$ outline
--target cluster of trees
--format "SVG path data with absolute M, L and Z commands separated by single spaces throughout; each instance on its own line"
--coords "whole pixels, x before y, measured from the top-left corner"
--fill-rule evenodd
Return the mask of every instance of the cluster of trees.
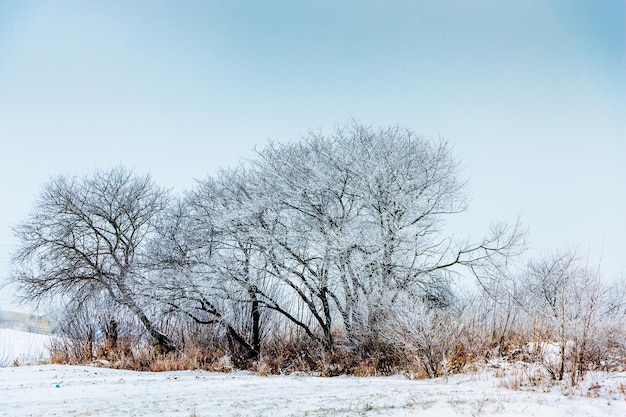
M 491 332 L 500 345 L 519 329 L 520 320 L 537 320 L 539 311 L 545 312 L 542 330 L 558 336 L 565 356 L 565 342 L 577 337 L 578 363 L 583 363 L 591 327 L 601 314 L 608 314 L 600 280 L 579 268 L 573 258 L 564 255 L 553 261 L 534 262 L 522 272 L 510 272 L 509 266 L 524 244 L 518 227 L 495 226 L 477 242 L 458 241 L 442 232 L 445 219 L 466 209 L 465 185 L 448 144 L 421 138 L 409 130 L 393 127 L 376 130 L 354 123 L 327 135 L 310 133 L 299 142 L 269 145 L 252 159 L 196 183 L 195 187 L 179 197 L 123 166 L 80 177 L 58 176 L 45 185 L 30 216 L 14 229 L 20 243 L 13 258 L 17 268 L 12 279 L 26 299 L 52 301 L 68 312 L 66 336 L 76 331 L 76 320 L 94 324 L 74 339 L 94 341 L 99 337 L 115 348 L 124 322 L 138 323 L 144 336 L 162 353 L 184 351 L 192 332 L 223 343 L 233 361 L 240 366 L 257 362 L 270 342 L 304 340 L 310 349 L 330 355 L 338 349 L 356 353 L 378 345 L 407 350 L 419 360 L 429 376 L 438 375 L 458 349 L 462 333 L 468 335 L 468 318 Z M 469 273 L 480 283 L 481 292 L 470 298 L 455 291 L 454 276 Z M 569 307 L 575 301 L 585 306 L 584 314 L 571 316 Z M 609 312 L 623 315 L 623 308 L 616 297 Z M 584 331 L 582 336 L 569 330 L 573 321 Z

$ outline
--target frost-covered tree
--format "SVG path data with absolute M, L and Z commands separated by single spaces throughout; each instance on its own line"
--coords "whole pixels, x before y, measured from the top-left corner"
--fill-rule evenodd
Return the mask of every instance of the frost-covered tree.
M 168 192 L 154 184 L 149 176 L 137 176 L 129 169 L 118 167 L 107 170 L 100 170 L 83 177 L 57 176 L 44 186 L 28 218 L 13 229 L 20 245 L 12 258 L 17 267 L 12 280 L 21 289 L 23 297 L 30 300 L 54 299 L 65 304 L 80 305 L 94 299 L 105 298 L 135 315 L 163 351 L 175 350 L 175 346 L 167 335 L 158 326 L 158 320 L 151 316 L 151 303 L 145 298 L 147 286 L 145 270 L 143 266 L 146 244 L 154 230 L 155 222 L 168 203 Z
M 172 312 L 181 313 L 201 325 L 218 325 L 228 340 L 233 358 L 239 360 L 256 359 L 260 352 L 264 311 L 261 310 L 259 298 L 271 293 L 265 286 L 264 258 L 259 255 L 259 247 L 254 238 L 258 225 L 256 221 L 255 205 L 251 204 L 245 172 L 241 170 L 222 171 L 214 177 L 199 181 L 193 189 L 171 209 L 159 228 L 159 235 L 151 244 L 155 270 L 160 271 L 156 286 L 160 289 L 159 299 L 170 307 Z
M 291 295 L 291 304 L 283 309 L 303 323 L 311 323 L 307 330 L 317 327 L 317 334 L 326 349 L 333 349 L 333 329 L 343 330 L 349 339 L 358 343 L 378 332 L 377 326 L 383 326 L 392 305 L 404 294 L 442 308 L 451 301 L 451 278 L 454 268 L 461 266 L 474 267 L 494 256 L 503 253 L 517 242 L 518 235 L 503 228 L 496 230 L 491 236 L 473 244 L 457 243 L 441 232 L 446 217 L 465 210 L 464 181 L 459 179 L 458 166 L 447 144 L 418 137 L 412 131 L 396 127 L 374 130 L 354 123 L 328 135 L 311 133 L 299 142 L 284 145 L 272 144 L 260 152 L 252 164 L 254 189 L 264 208 L 259 215 L 270 273 Z
M 562 380 L 566 372 L 569 372 L 574 385 L 584 374 L 590 362 L 590 353 L 593 347 L 591 341 L 599 329 L 599 323 L 611 315 L 610 287 L 602 278 L 598 271 L 591 270 L 581 265 L 574 252 L 564 252 L 551 255 L 530 263 L 522 279 L 528 293 L 527 307 L 529 316 L 534 322 L 543 324 L 541 330 L 555 339 L 559 347 L 559 357 L 556 362 L 545 364 L 555 379 Z

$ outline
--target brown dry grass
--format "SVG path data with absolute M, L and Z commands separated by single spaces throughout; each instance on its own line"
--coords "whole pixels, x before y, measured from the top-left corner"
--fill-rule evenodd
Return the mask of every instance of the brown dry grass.
M 433 375 L 431 370 L 430 375 L 420 357 L 416 356 L 407 346 L 374 339 L 358 344 L 349 342 L 337 335 L 337 343 L 333 351 L 326 351 L 307 337 L 295 335 L 266 338 L 261 349 L 261 356 L 255 360 L 237 357 L 233 360 L 227 341 L 216 338 L 206 338 L 206 334 L 186 332 L 185 339 L 176 341 L 181 350 L 167 354 L 159 354 L 146 340 L 125 338 L 119 340 L 115 346 L 93 343 L 69 342 L 60 338 L 52 344 L 51 362 L 57 364 L 88 364 L 123 369 L 160 372 L 198 369 L 230 373 L 234 368 L 250 370 L 260 375 L 271 375 L 301 373 L 331 377 L 337 375 L 352 375 L 362 377 L 402 374 L 411 379 L 422 379 Z M 504 339 L 500 337 L 496 340 L 489 332 L 474 328 L 457 340 L 456 344 L 438 366 L 437 375 L 443 376 L 479 370 L 488 360 L 497 359 L 510 363 L 537 362 L 524 347 L 538 336 L 530 331 L 509 332 Z M 515 390 L 525 386 L 541 386 L 545 384 L 544 376 L 521 370 L 507 375 L 502 381 L 502 385 Z M 615 338 L 611 345 L 607 343 L 612 360 L 603 367 L 613 369 L 624 369 L 626 353 L 622 342 Z

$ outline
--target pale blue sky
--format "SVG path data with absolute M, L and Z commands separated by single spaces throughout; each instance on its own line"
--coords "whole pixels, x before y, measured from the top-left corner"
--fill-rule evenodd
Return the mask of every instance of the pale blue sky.
M 601 259 L 606 273 L 626 275 L 626 9 L 624 0 L 438 1 L 58 1 L 0 0 L 0 233 L 0 276 L 8 274 L 12 239 L 10 226 L 26 216 L 44 181 L 59 173 L 84 173 L 121 163 L 151 173 L 158 183 L 181 191 L 220 167 L 231 166 L 268 140 L 287 141 L 297 139 L 309 129 L 330 129 L 353 118 L 374 126 L 399 123 L 427 136 L 449 138 L 470 180 L 471 210 L 451 224 L 458 234 L 479 235 L 492 219 L 514 219 L 519 212 L 530 232 L 529 241 L 536 252 L 575 246 L 595 263 Z

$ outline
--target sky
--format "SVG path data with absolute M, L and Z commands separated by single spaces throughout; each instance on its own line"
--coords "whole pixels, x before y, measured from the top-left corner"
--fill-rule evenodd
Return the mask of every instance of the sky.
M 295 141 L 310 130 L 330 131 L 352 119 L 373 127 L 400 124 L 426 137 L 449 140 L 469 182 L 470 209 L 448 222 L 455 235 L 479 237 L 493 220 L 514 222 L 519 215 L 528 232 L 529 256 L 565 249 L 576 249 L 583 258 L 609 276 L 626 277 L 626 5 L 623 0 L 546 0 L 506 2 L 496 0 L 388 1 L 105 1 L 0 1 L 0 278 L 11 273 L 10 254 L 16 243 L 10 227 L 25 219 L 44 183 L 57 174 L 84 174 L 121 164 L 150 173 L 156 182 L 179 193 L 222 167 L 231 167 L 271 140 L 281 142 Z M 11 299 L 11 289 L 0 290 L 0 302 Z

